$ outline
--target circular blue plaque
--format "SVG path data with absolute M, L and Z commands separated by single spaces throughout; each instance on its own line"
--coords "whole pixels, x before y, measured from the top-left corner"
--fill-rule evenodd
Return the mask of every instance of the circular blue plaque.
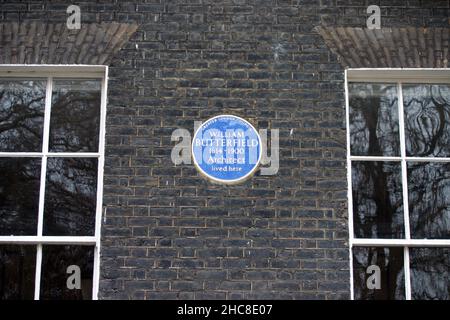
M 226 184 L 233 184 L 244 180 L 253 174 L 259 165 L 261 158 L 261 139 L 256 129 L 247 121 L 239 117 L 232 115 L 219 115 L 208 120 L 201 125 L 195 133 L 192 143 L 192 154 L 195 166 L 205 176 L 214 181 Z

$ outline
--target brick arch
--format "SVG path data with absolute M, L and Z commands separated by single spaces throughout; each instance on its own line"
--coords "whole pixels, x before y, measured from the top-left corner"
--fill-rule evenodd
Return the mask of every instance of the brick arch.
M 83 23 L 79 30 L 71 30 L 63 23 L 51 23 L 35 21 L 21 22 L 0 23 L 0 64 L 108 64 L 116 52 L 120 50 L 123 46 L 137 30 L 138 25 L 133 23 Z
M 449 66 L 449 59 L 450 57 L 449 48 L 450 28 L 418 28 L 412 27 L 390 28 L 373 29 L 345 27 L 317 27 L 316 29 L 323 38 L 330 49 L 337 55 L 340 62 L 344 67 L 357 68 L 445 68 Z

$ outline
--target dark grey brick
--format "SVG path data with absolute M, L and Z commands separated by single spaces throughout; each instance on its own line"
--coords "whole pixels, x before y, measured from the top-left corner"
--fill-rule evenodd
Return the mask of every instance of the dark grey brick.
M 108 99 L 104 193 L 105 220 L 102 224 L 100 299 L 344 299 L 349 297 L 348 236 L 346 216 L 346 166 L 343 67 L 314 28 L 320 25 L 365 27 L 367 2 L 358 0 L 316 1 L 227 1 L 210 5 L 197 1 L 140 1 L 131 2 L 103 1 L 82 4 L 82 26 L 87 28 L 90 22 L 134 22 L 140 25 L 134 36 L 111 60 Z M 192 132 L 194 120 L 204 120 L 220 113 L 230 113 L 244 117 L 261 129 L 280 128 L 280 168 L 276 176 L 262 176 L 258 173 L 243 184 L 225 187 L 208 182 L 190 165 L 174 166 L 170 159 L 172 131 L 180 126 Z M 392 1 L 381 1 L 384 28 L 416 26 L 448 28 L 448 1 Z M 40 4 L 35 1 L 3 1 L 0 7 L 0 23 L 18 22 L 22 20 L 66 22 L 68 1 L 56 0 Z M 3 41 L 0 45 L 5 51 L 11 44 Z

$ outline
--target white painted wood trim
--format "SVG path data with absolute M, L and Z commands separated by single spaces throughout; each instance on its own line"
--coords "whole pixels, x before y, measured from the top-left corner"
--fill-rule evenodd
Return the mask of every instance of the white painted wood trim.
M 404 159 L 408 162 L 450 162 L 450 158 L 446 157 L 407 157 L 407 156 L 403 158 L 401 157 L 385 156 L 350 156 L 350 160 L 355 161 L 400 161 Z
M 100 65 L 38 65 L 32 64 L 28 65 L 24 64 L 4 64 L 0 66 L 0 77 L 20 77 L 26 78 L 28 79 L 32 77 L 45 78 L 51 77 L 90 78 L 97 78 L 104 77 L 106 66 Z
M 422 157 L 410 157 L 406 156 L 406 148 L 403 97 L 402 87 L 404 83 L 446 83 L 450 84 L 450 68 L 434 69 L 400 69 L 384 68 L 372 69 L 363 68 L 359 69 L 349 69 L 345 70 L 345 95 L 347 139 L 347 169 L 348 191 L 348 211 L 350 262 L 351 294 L 351 299 L 354 300 L 353 273 L 353 261 L 352 248 L 357 246 L 368 247 L 404 247 L 405 299 L 411 300 L 410 258 L 409 253 L 409 247 L 450 247 L 450 239 L 411 239 L 409 215 L 409 209 L 407 179 L 407 162 L 450 162 L 450 158 Z M 402 189 L 404 213 L 405 235 L 405 239 L 364 239 L 354 238 L 351 168 L 352 161 L 396 161 L 401 162 L 402 178 Z M 350 148 L 349 98 L 348 85 L 349 82 L 366 82 L 393 83 L 397 85 L 398 91 L 399 129 L 401 154 L 397 157 L 371 156 L 352 156 Z
M 40 285 L 41 279 L 42 259 L 42 243 L 37 243 L 36 250 L 36 260 L 35 275 L 34 300 L 39 300 L 40 296 Z M 24 243 L 19 243 L 22 244 Z
M 33 152 L 0 152 L 0 157 L 41 157 L 45 156 L 55 158 L 67 157 L 74 158 L 96 158 L 100 157 L 100 153 L 84 153 L 78 152 L 80 153 L 57 153 L 49 152 L 45 153 Z
M 93 286 L 92 297 L 95 301 L 98 297 L 100 266 L 101 217 L 102 219 L 103 182 L 105 147 L 106 117 L 108 70 L 108 66 L 88 65 L 0 65 L 0 78 L 4 77 L 9 79 L 13 77 L 26 79 L 35 78 L 47 79 L 42 152 L 0 152 L 0 157 L 33 157 L 42 159 L 41 166 L 38 224 L 37 236 L 0 236 L 0 244 L 21 244 L 36 245 L 36 262 L 34 299 L 39 300 L 42 262 L 42 245 L 85 245 L 94 247 L 94 257 Z M 98 158 L 97 195 L 95 225 L 95 236 L 43 236 L 43 220 L 45 196 L 45 188 L 47 164 L 48 157 Z M 102 79 L 99 140 L 99 148 L 97 153 L 60 153 L 48 152 L 51 111 L 51 101 L 53 78 L 71 78 L 80 79 L 91 78 Z
M 96 245 L 96 237 L 86 236 L 0 236 L 0 243 L 3 244 L 56 244 L 79 245 Z
M 353 225 L 353 210 L 352 203 L 353 205 L 352 194 L 352 177 L 351 166 L 350 133 L 349 99 L 348 84 L 347 78 L 348 76 L 347 70 L 345 70 L 345 98 L 346 110 L 345 114 L 346 118 L 346 136 L 347 158 L 347 176 L 348 190 L 347 194 L 348 202 L 348 221 L 349 243 L 349 255 L 350 289 L 350 294 L 351 300 L 354 300 L 353 273 L 353 259 L 352 246 L 354 234 Z
M 100 272 L 101 246 L 101 227 L 103 207 L 103 183 L 104 173 L 105 151 L 106 118 L 107 106 L 108 75 L 108 67 L 106 67 L 104 76 L 102 81 L 101 100 L 100 127 L 99 136 L 100 134 L 98 151 L 99 151 L 98 167 L 97 190 L 96 218 L 95 227 L 95 232 L 96 244 L 94 252 L 93 279 L 93 290 L 92 294 L 93 300 L 97 300 L 99 288 Z
M 405 125 L 404 114 L 403 97 L 402 84 L 400 81 L 397 85 L 398 95 L 398 107 L 399 129 L 400 143 L 401 165 L 402 194 L 403 202 L 403 213 L 404 221 L 405 239 L 407 240 L 411 239 L 410 230 L 409 212 L 408 191 L 407 166 L 406 153 L 406 140 Z M 411 288 L 409 258 L 409 251 L 406 246 L 404 249 L 404 270 L 405 278 L 404 276 L 405 286 L 405 296 L 406 300 L 411 300 Z
M 367 68 L 358 68 L 354 69 L 348 69 L 347 78 L 349 82 L 371 82 L 394 83 L 402 82 L 403 83 L 450 83 L 450 68 L 441 68 L 437 69 L 427 68 L 378 68 L 371 69 Z
M 353 246 L 379 247 L 450 247 L 450 239 L 408 239 L 410 240 L 404 239 L 378 239 L 358 238 L 354 238 L 352 242 Z

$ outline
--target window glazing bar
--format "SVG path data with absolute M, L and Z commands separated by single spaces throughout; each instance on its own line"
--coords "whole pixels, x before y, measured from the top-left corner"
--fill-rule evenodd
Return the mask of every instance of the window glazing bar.
M 17 244 L 50 244 L 48 245 L 55 244 L 67 244 L 90 245 L 96 245 L 96 237 L 86 236 L 0 236 L 0 243 Z
M 346 134 L 347 142 L 346 140 L 347 154 L 347 190 L 348 212 L 348 220 L 349 242 L 349 262 L 350 284 L 350 299 L 353 300 L 354 298 L 353 269 L 353 257 L 352 248 L 354 236 L 353 225 L 353 210 L 352 187 L 351 157 L 350 140 L 350 120 L 349 103 L 348 80 L 347 78 L 348 74 L 346 69 L 345 72 L 345 87 L 346 121 Z
M 395 157 L 375 156 L 350 156 L 350 159 L 354 161 L 402 161 L 403 159 L 407 161 L 414 162 L 450 162 L 450 158 L 446 157 L 406 157 L 408 156 L 402 157 Z
M 359 238 L 355 238 L 352 242 L 353 246 L 384 247 L 382 246 L 393 247 L 450 247 L 450 239 L 381 239 Z
M 400 145 L 401 156 L 402 184 L 403 208 L 404 223 L 405 233 L 405 239 L 407 240 L 411 239 L 410 230 L 409 214 L 408 189 L 407 172 L 406 149 L 405 122 L 404 124 L 404 111 L 403 100 L 402 85 L 399 81 L 398 86 L 398 107 L 399 123 Z M 405 290 L 405 294 L 406 300 L 411 300 L 411 282 L 410 278 L 409 251 L 405 246 L 404 251 L 404 258 Z
M 100 157 L 100 153 L 59 153 L 49 152 L 45 153 L 33 152 L 0 152 L 0 157 L 41 157 L 45 156 L 50 157 L 62 157 L 83 158 L 96 158 Z

